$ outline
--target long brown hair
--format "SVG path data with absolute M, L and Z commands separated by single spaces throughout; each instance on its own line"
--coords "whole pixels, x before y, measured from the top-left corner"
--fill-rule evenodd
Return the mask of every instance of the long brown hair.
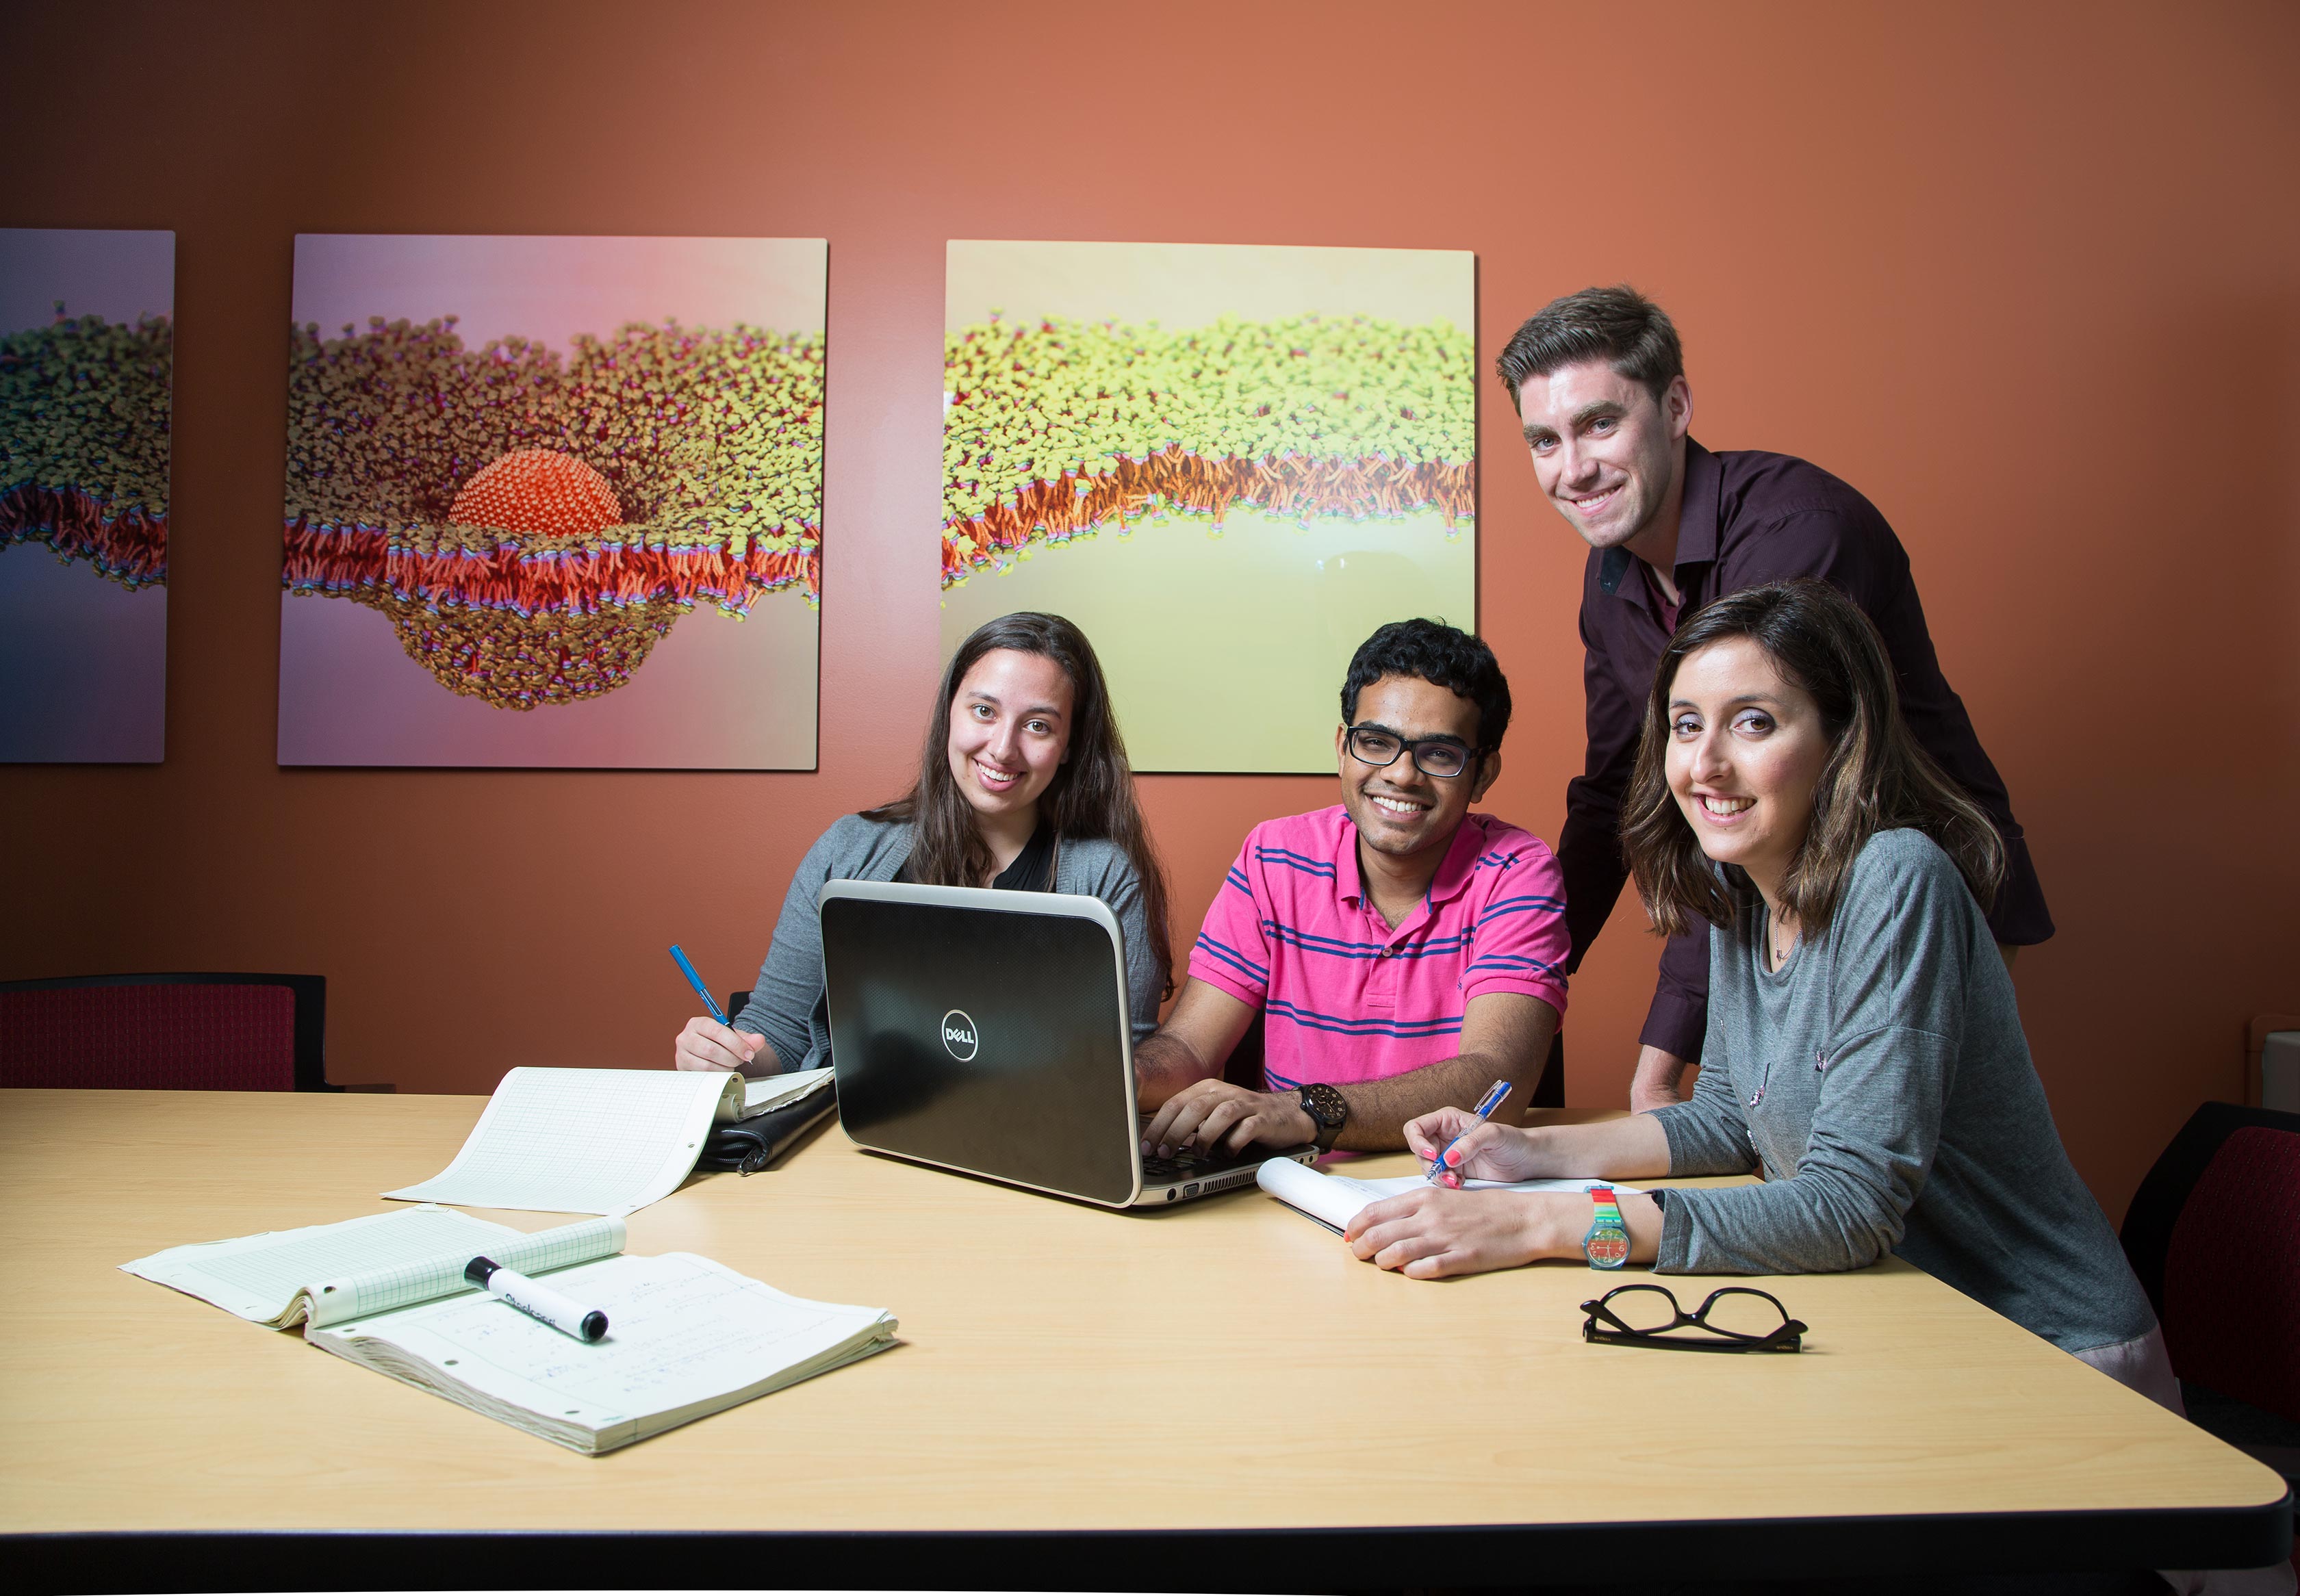
M 986 877 L 994 860 L 949 768 L 949 711 L 960 686 L 974 664 L 991 652 L 1010 650 L 1051 659 L 1068 675 L 1074 694 L 1067 757 L 1038 800 L 1040 815 L 1061 840 L 1106 838 L 1123 851 L 1137 876 L 1162 991 L 1172 990 L 1165 875 L 1138 804 L 1128 757 L 1099 661 L 1083 632 L 1063 617 L 1037 612 L 1015 612 L 979 626 L 957 649 L 946 669 L 928 724 L 918 778 L 904 796 L 863 813 L 869 820 L 912 822 L 916 832 L 908 869 L 921 884 L 974 886 Z
M 1665 761 L 1671 740 L 1670 701 L 1679 667 L 1694 652 L 1721 640 L 1746 636 L 1759 644 L 1785 679 L 1815 698 L 1831 749 L 1814 792 L 1809 827 L 1782 880 L 1783 904 L 1804 929 L 1825 929 L 1862 846 L 1879 830 L 1907 827 L 1924 832 L 1951 857 L 1984 911 L 1992 902 L 2005 869 L 2005 848 L 1989 817 L 1946 776 L 1911 736 L 1900 714 L 1893 669 L 1881 638 L 1866 615 L 1838 589 L 1819 579 L 1803 578 L 1746 589 L 1718 600 L 1682 623 L 1660 658 L 1645 716 L 1640 747 L 1623 804 L 1621 836 L 1626 858 L 1658 930 L 1674 936 L 1705 923 L 1728 927 L 1755 890 L 1742 870 L 1708 860 L 1669 787 Z

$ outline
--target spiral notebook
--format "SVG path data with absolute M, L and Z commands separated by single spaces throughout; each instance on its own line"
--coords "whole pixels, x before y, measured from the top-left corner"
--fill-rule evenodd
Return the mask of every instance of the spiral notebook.
M 612 1216 L 529 1234 L 429 1205 L 329 1225 L 172 1249 L 121 1267 L 250 1319 L 284 1327 L 303 1324 L 307 1343 L 573 1451 L 600 1454 L 850 1363 L 894 1345 L 898 1323 L 886 1310 L 796 1299 L 696 1254 L 620 1255 L 626 1226 Z M 608 1334 L 587 1344 L 535 1320 L 464 1280 L 463 1266 L 481 1252 L 608 1315 Z
M 715 1124 L 765 1113 L 831 1087 L 829 1068 L 745 1080 L 740 1075 L 668 1070 L 520 1067 L 506 1072 L 461 1150 L 444 1171 L 428 1180 L 381 1194 L 388 1199 L 503 1209 L 603 1214 L 627 1213 L 669 1195 L 692 1173 Z
M 616 1256 L 548 1275 L 552 1288 L 607 1314 L 611 1328 L 596 1344 L 579 1342 L 486 1294 L 472 1293 L 306 1331 L 311 1344 L 570 1450 L 596 1455 L 762 1396 L 894 1346 L 898 1322 L 886 1310 L 794 1298 L 699 1255 L 674 1251 L 653 1257 Z
M 621 1219 L 604 1217 L 531 1234 L 429 1204 L 331 1224 L 173 1248 L 121 1266 L 124 1271 L 198 1298 L 241 1318 L 286 1329 L 303 1323 L 323 1326 L 469 1291 L 462 1269 L 479 1253 L 530 1276 L 620 1252 L 627 1236 Z

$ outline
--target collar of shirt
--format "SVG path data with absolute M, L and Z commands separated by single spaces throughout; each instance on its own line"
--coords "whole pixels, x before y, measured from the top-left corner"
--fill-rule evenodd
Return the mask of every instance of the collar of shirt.
M 1680 575 L 1689 566 L 1709 564 L 1717 557 L 1721 506 L 1722 471 L 1714 455 L 1689 436 L 1687 441 L 1685 478 L 1672 579 L 1681 594 L 1690 596 L 1694 586 Z M 1659 612 L 1658 597 L 1643 580 L 1623 593 L 1623 582 L 1636 559 L 1626 547 L 1618 546 L 1606 550 L 1601 559 L 1597 583 L 1604 593 Z
M 1438 907 L 1459 896 L 1469 886 L 1484 844 L 1484 830 L 1473 816 L 1465 814 L 1429 886 L 1425 890 L 1420 907 L 1386 932 L 1391 941 L 1404 937 L 1438 912 Z M 1359 832 L 1345 812 L 1333 860 L 1337 898 L 1371 915 L 1380 916 L 1365 892 L 1358 855 Z

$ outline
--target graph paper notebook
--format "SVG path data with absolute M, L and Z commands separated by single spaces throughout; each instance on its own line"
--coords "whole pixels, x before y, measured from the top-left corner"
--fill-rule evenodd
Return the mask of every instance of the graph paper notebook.
M 529 1234 L 428 1205 L 330 1225 L 176 1248 L 121 1266 L 126 1271 L 198 1297 L 244 1318 L 285 1327 L 303 1324 L 308 1343 L 574 1451 L 596 1455 L 771 1392 L 893 1345 L 897 1322 L 883 1310 L 795 1299 L 697 1255 L 619 1256 L 626 1226 L 612 1216 Z M 544 1276 L 554 1289 L 609 1316 L 604 1339 L 588 1344 L 538 1322 L 466 1282 L 462 1270 L 478 1252 L 523 1274 Z
M 417 1185 L 381 1193 L 390 1199 L 496 1209 L 601 1214 L 627 1212 L 654 1202 L 678 1188 L 694 1168 L 714 1122 L 737 1120 L 751 1110 L 752 1087 L 769 1088 L 790 1077 L 771 1077 L 753 1084 L 733 1073 L 520 1067 L 504 1075 L 462 1148 L 444 1172 Z M 776 1105 L 773 1093 L 761 1092 L 759 1111 Z
M 1265 1161 L 1257 1170 L 1257 1183 L 1266 1192 L 1338 1232 L 1345 1230 L 1352 1218 L 1367 1204 L 1426 1186 L 1426 1178 L 1420 1176 L 1362 1179 L 1311 1169 L 1289 1160 L 1275 1159 Z M 1634 1193 L 1642 1188 L 1594 1179 L 1567 1178 L 1499 1184 L 1474 1179 L 1464 1184 L 1468 1190 L 1585 1193 L 1592 1185 L 1607 1184 L 1619 1193 Z
M 654 1257 L 619 1256 L 551 1275 L 551 1287 L 607 1314 L 611 1327 L 604 1339 L 589 1345 L 538 1323 L 492 1297 L 470 1293 L 305 1332 L 312 1344 L 571 1450 L 596 1455 L 744 1402 L 873 1354 L 894 1344 L 897 1321 L 885 1310 L 795 1299 L 698 1255 L 673 1252 Z
M 472 1290 L 462 1277 L 471 1258 L 483 1253 L 523 1274 L 535 1275 L 612 1255 L 625 1244 L 625 1227 L 620 1218 L 602 1218 L 529 1234 L 446 1209 L 427 1205 L 331 1224 L 175 1248 L 120 1266 L 124 1271 L 199 1298 L 241 1318 L 285 1328 L 303 1322 L 322 1326 Z

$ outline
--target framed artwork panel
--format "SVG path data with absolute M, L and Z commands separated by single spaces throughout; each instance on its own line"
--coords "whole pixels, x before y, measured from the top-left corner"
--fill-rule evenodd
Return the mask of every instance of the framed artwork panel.
M 826 245 L 822 240 L 312 235 L 296 239 L 285 493 L 279 761 L 289 765 L 812 769 L 816 761 Z
M 1329 772 L 1341 680 L 1355 648 L 1381 623 L 1420 615 L 1476 625 L 1474 257 L 1466 252 L 1202 245 L 951 241 L 946 263 L 942 642 L 946 654 L 982 621 L 1022 609 L 1062 613 L 1086 630 L 1104 666 L 1135 769 L 1145 771 Z
M 167 231 L 0 229 L 0 762 L 159 762 L 164 756 L 169 500 L 171 495 L 174 233 Z

